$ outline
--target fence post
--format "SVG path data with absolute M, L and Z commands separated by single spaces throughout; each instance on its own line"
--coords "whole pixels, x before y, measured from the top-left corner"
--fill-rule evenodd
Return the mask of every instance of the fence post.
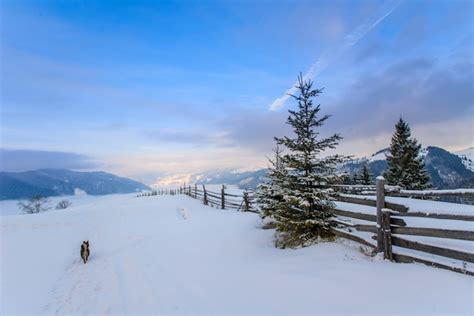
M 389 209 L 385 209 L 385 207 L 382 211 L 382 217 L 383 235 L 384 255 L 384 259 L 393 260 L 392 249 L 391 229 L 390 220 L 390 216 L 391 210 Z
M 194 187 L 194 198 L 197 199 L 197 184 L 195 184 Z
M 377 252 L 383 252 L 384 250 L 382 220 L 382 209 L 385 208 L 385 180 L 383 176 L 378 176 L 376 179 L 376 205 L 377 227 Z
M 204 196 L 203 201 L 204 205 L 208 205 L 207 194 L 206 189 L 204 183 L 203 186 L 203 192 Z
M 189 185 L 188 188 L 188 194 L 191 198 L 191 185 Z
M 244 202 L 244 211 L 249 211 L 250 208 L 249 205 L 248 193 L 246 192 L 245 191 L 243 196 Z
M 221 192 L 221 209 L 225 209 L 225 187 L 226 186 L 222 185 Z

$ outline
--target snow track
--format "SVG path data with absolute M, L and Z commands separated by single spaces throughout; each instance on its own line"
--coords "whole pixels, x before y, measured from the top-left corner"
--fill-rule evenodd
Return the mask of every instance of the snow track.
M 180 214 L 181 218 L 186 220 L 187 219 L 190 217 L 189 214 L 189 212 L 183 207 L 178 207 L 177 210 L 178 213 Z

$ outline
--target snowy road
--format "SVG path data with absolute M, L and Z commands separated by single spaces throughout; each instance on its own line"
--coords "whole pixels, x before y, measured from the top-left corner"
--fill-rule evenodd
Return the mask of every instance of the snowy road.
M 105 196 L 63 211 L 52 211 L 37 215 L 5 216 L 0 218 L 1 248 L 1 315 L 54 313 L 59 315 L 96 314 L 253 315 L 302 315 L 349 314 L 378 315 L 389 306 L 394 314 L 420 315 L 425 314 L 473 314 L 474 278 L 419 265 L 393 264 L 364 256 L 354 246 L 339 243 L 323 244 L 299 250 L 278 250 L 272 246 L 272 232 L 258 229 L 258 215 L 213 209 L 185 196 L 164 196 L 136 198 L 131 195 Z M 83 239 L 90 239 L 92 253 L 89 263 L 85 265 L 80 261 L 79 248 Z

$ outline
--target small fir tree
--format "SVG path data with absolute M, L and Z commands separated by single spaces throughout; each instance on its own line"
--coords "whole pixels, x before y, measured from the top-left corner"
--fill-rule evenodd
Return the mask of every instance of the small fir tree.
M 356 185 L 359 183 L 359 177 L 357 173 L 354 173 L 352 178 L 351 180 L 351 184 Z
M 388 169 L 384 175 L 389 184 L 401 186 L 402 188 L 409 189 L 414 189 L 418 190 L 425 189 L 430 187 L 430 178 L 427 172 L 422 158 L 420 154 L 421 146 L 416 139 L 411 137 L 411 131 L 409 126 L 401 117 L 395 127 L 395 132 L 392 138 L 389 154 L 387 155 Z
M 358 183 L 356 184 L 369 185 L 371 184 L 371 182 L 369 170 L 366 164 L 365 163 L 361 169 L 360 173 L 357 178 L 358 179 Z
M 341 175 L 341 178 L 342 184 L 346 185 L 350 185 L 352 184 L 352 180 L 349 173 L 345 173 Z
M 331 229 L 333 225 L 331 220 L 332 214 L 330 210 L 335 206 L 331 200 L 331 192 L 325 185 L 333 183 L 341 183 L 341 178 L 335 174 L 336 164 L 344 162 L 344 157 L 337 155 L 320 157 L 325 150 L 335 148 L 342 136 L 335 134 L 327 138 L 320 138 L 318 130 L 330 116 L 326 115 L 319 118 L 320 105 L 315 106 L 312 100 L 323 91 L 319 89 L 313 89 L 313 81 L 303 81 L 301 74 L 298 79 L 298 95 L 290 95 L 299 103 L 296 111 L 290 110 L 287 122 L 293 129 L 294 137 L 275 138 L 278 144 L 284 146 L 290 151 L 281 158 L 286 174 L 286 178 L 280 190 L 283 199 L 279 204 L 278 208 L 273 215 L 276 223 L 277 233 L 276 243 L 278 247 L 295 247 L 308 245 L 320 238 L 333 238 Z
M 257 191 L 257 202 L 260 206 L 262 217 L 272 217 L 273 213 L 278 209 L 283 199 L 281 189 L 286 180 L 286 170 L 283 165 L 281 158 L 282 150 L 278 145 L 273 149 L 274 157 L 272 158 L 268 158 L 269 163 L 270 163 L 267 176 L 263 183 L 258 186 Z

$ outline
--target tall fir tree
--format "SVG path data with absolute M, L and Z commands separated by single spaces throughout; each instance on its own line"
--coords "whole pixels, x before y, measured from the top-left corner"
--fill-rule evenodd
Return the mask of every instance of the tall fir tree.
M 411 131 L 409 126 L 401 117 L 395 126 L 395 131 L 392 137 L 389 154 L 387 155 L 388 169 L 384 175 L 389 184 L 401 186 L 402 188 L 416 190 L 426 189 L 430 187 L 430 178 L 426 169 L 422 158 L 420 154 L 421 146 L 416 139 L 411 137 Z
M 371 184 L 370 173 L 368 168 L 366 164 L 364 164 L 360 171 L 359 175 L 357 177 L 357 182 L 356 184 L 366 185 L 370 185 Z
M 290 95 L 299 103 L 296 111 L 290 110 L 287 122 L 292 128 L 294 133 L 293 137 L 275 138 L 276 142 L 288 149 L 288 153 L 282 156 L 281 160 L 286 171 L 286 180 L 280 189 L 282 200 L 273 215 L 276 223 L 277 233 L 276 244 L 280 248 L 306 246 L 321 238 L 329 238 L 333 237 L 331 230 L 332 224 L 331 220 L 332 214 L 330 210 L 335 206 L 331 200 L 331 190 L 326 189 L 328 184 L 341 182 L 340 177 L 335 174 L 336 164 L 344 162 L 345 157 L 337 155 L 321 157 L 322 153 L 328 149 L 334 149 L 342 138 L 338 133 L 326 138 L 320 138 L 318 130 L 330 116 L 326 115 L 319 117 L 320 105 L 315 106 L 312 102 L 314 98 L 320 95 L 322 89 L 313 89 L 312 80 L 304 81 L 301 74 L 298 78 L 297 95 Z

